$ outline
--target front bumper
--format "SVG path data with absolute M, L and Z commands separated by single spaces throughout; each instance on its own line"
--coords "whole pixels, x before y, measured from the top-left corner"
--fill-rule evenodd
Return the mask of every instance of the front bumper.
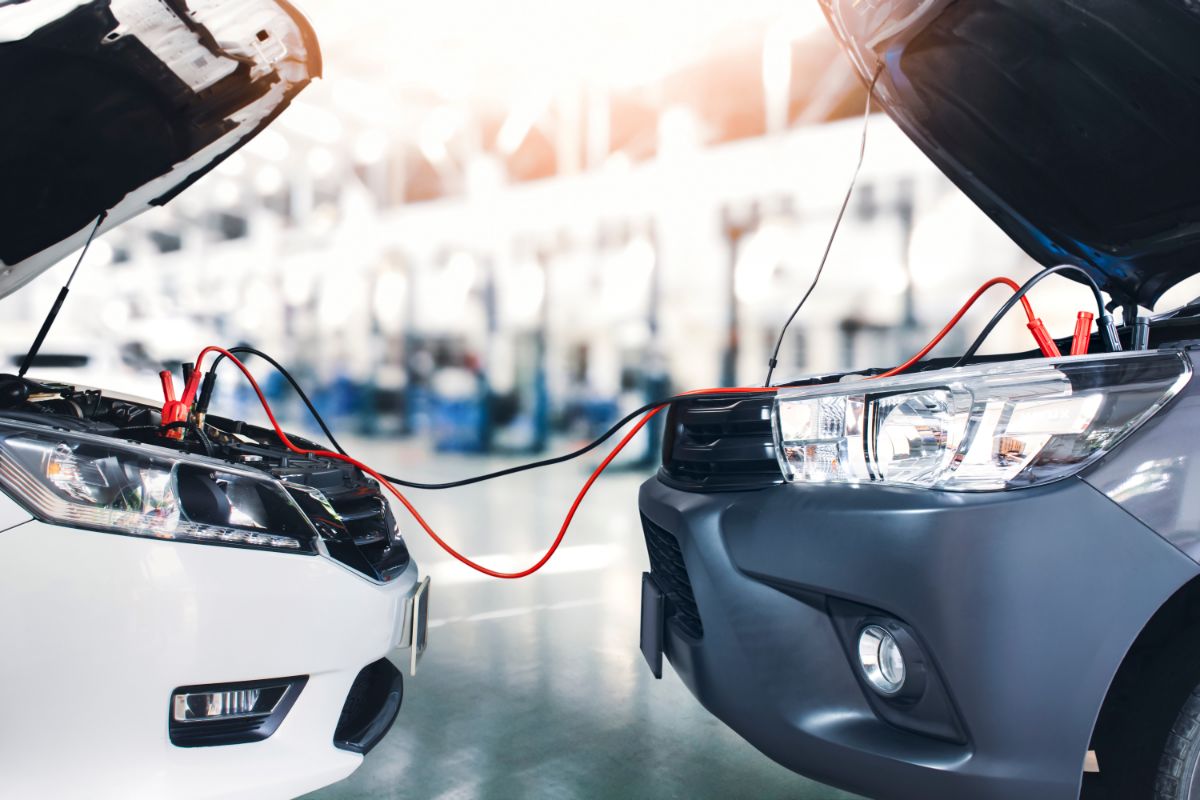
M 876 798 L 1076 798 L 1091 731 L 1111 679 L 1142 626 L 1171 594 L 1197 573 L 1197 564 L 1077 478 L 1013 493 L 964 494 L 876 487 L 782 485 L 753 492 L 706 494 L 678 491 L 653 478 L 641 488 L 640 507 L 649 531 L 675 539 L 699 624 L 684 611 L 667 618 L 662 649 L 677 673 L 706 708 L 770 757 L 811 778 Z M 914 634 L 924 653 L 929 673 L 944 702 L 933 706 L 946 726 L 910 721 L 872 696 L 859 680 L 846 645 L 847 610 L 862 607 L 900 621 Z
M 0 532 L 0 709 L 0 794 L 7 797 L 250 798 L 294 797 L 346 777 L 361 763 L 363 755 L 335 746 L 335 729 L 359 671 L 408 641 L 407 608 L 418 577 L 415 563 L 387 585 L 375 584 L 328 558 L 150 540 L 76 530 L 30 521 Z M 168 739 L 168 701 L 176 687 L 298 676 L 309 676 L 293 707 L 269 739 L 249 743 L 206 747 L 175 747 Z

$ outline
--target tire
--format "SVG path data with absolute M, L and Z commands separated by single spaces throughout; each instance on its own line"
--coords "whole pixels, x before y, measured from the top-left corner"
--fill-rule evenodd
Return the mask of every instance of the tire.
M 1200 685 L 1193 689 L 1184 702 L 1167 736 L 1159 764 L 1154 787 L 1154 800 L 1200 800 Z
M 1097 754 L 1100 772 L 1083 775 L 1080 800 L 1200 800 L 1200 659 L 1200 625 L 1181 628 L 1150 646 L 1131 652 L 1113 684 L 1099 716 L 1090 746 Z

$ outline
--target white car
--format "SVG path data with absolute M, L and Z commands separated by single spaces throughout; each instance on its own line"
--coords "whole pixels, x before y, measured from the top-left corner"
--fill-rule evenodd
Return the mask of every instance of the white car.
M 299 795 L 348 776 L 394 721 L 402 699 L 402 677 L 387 657 L 399 646 L 412 666 L 424 643 L 425 589 L 378 485 L 357 469 L 334 460 L 289 454 L 273 431 L 212 415 L 164 428 L 160 406 L 74 385 L 0 375 L 0 797 L 265 798 Z M 175 195 L 266 126 L 321 69 L 312 27 L 284 0 L 29 0 L 0 3 L 0 164 L 0 296 L 8 295 L 101 232 Z M 90 312 L 67 303 L 65 314 Z

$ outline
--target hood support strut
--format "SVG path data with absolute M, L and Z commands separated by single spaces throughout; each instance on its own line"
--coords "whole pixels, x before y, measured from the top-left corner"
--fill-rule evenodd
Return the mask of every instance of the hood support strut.
M 87 239 L 78 259 L 67 280 L 60 290 L 56 299 L 35 338 L 18 371 L 18 377 L 24 377 L 31 366 L 56 319 L 69 292 L 69 288 L 96 234 L 107 215 L 107 210 L 98 216 Z

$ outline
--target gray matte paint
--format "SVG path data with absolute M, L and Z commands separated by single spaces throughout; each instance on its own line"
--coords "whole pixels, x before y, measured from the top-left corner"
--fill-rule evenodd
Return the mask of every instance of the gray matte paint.
M 1200 562 L 1200 461 L 1196 445 L 1200 442 L 1200 378 L 1194 378 L 1170 405 L 1135 432 L 1110 455 L 1084 473 L 1085 480 L 1192 558 Z M 1188 353 L 1196 369 L 1196 351 L 1190 348 Z
M 754 492 L 707 494 L 679 492 L 652 478 L 641 489 L 641 513 L 678 537 L 704 625 L 704 639 L 691 641 L 668 621 L 664 651 L 676 672 L 704 706 L 770 757 L 809 777 L 876 798 L 1076 798 L 1092 728 L 1110 683 L 1133 640 L 1162 603 L 1200 571 L 1197 565 L 1085 482 L 1075 478 L 1043 487 L 1003 493 L 966 494 L 880 487 L 785 485 Z M 879 719 L 867 702 L 825 608 L 825 597 L 845 598 L 892 614 L 913 629 L 944 683 L 968 736 L 965 747 L 902 730 Z

